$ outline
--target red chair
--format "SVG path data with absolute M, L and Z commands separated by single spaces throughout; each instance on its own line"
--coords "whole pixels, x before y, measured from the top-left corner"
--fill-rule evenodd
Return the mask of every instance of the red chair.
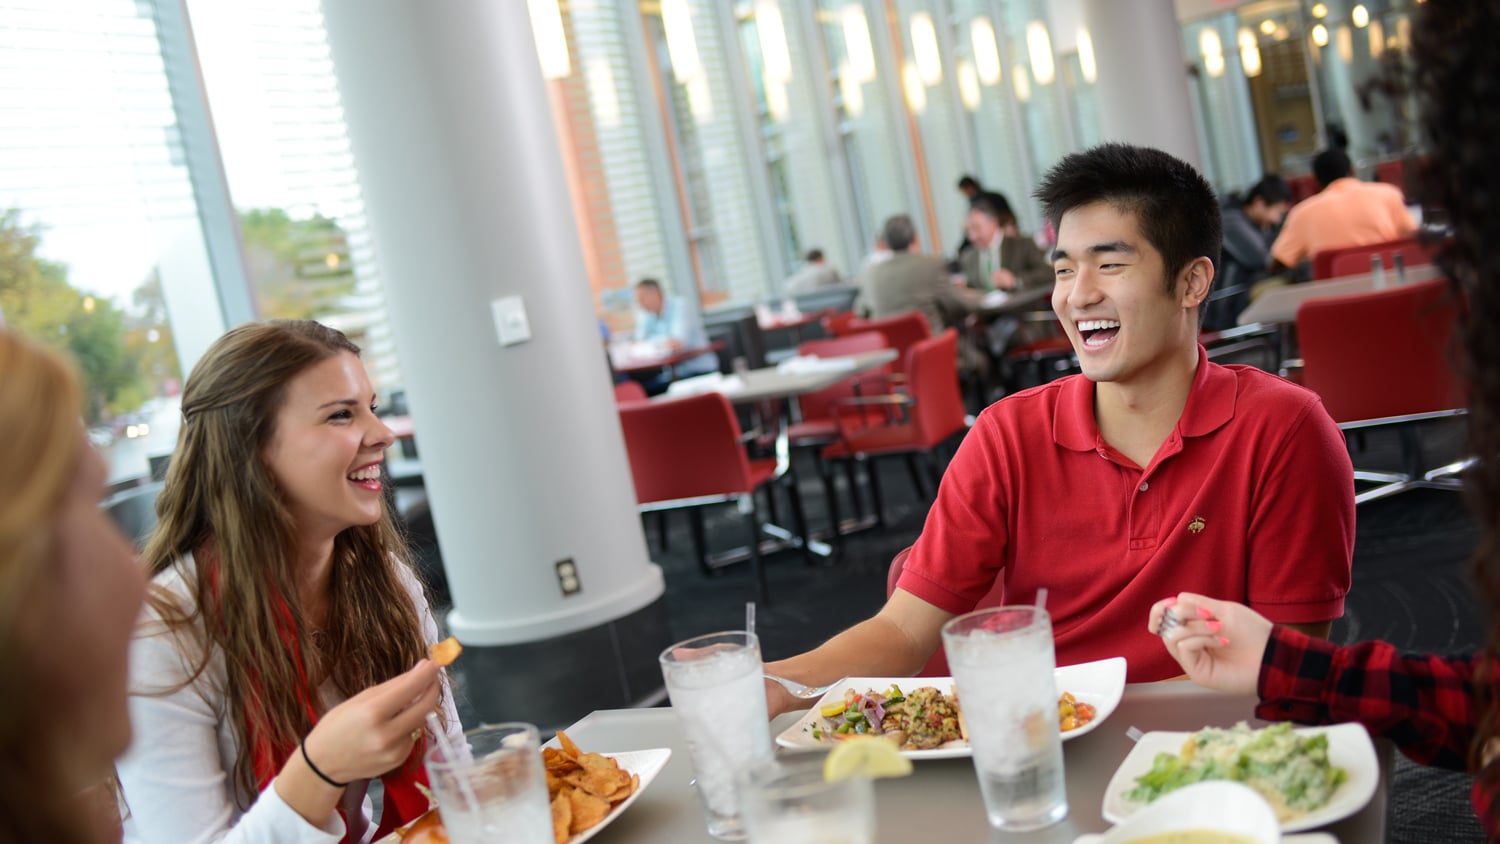
M 1389 272 L 1395 267 L 1395 257 L 1400 254 L 1403 265 L 1408 268 L 1433 263 L 1434 250 L 1412 238 L 1404 241 L 1340 250 L 1331 258 L 1330 267 L 1331 277 L 1335 278 L 1372 272 L 1372 259 L 1376 254 L 1381 257 L 1382 267 Z
M 846 322 L 835 332 L 835 336 L 846 336 L 855 332 L 877 331 L 886 338 L 887 346 L 897 351 L 898 355 L 894 369 L 897 373 L 904 372 L 904 364 L 908 351 L 915 343 L 932 337 L 931 327 L 926 318 L 919 312 L 913 311 L 892 317 L 872 320 L 854 320 Z
M 951 677 L 951 669 L 946 661 L 945 651 L 940 646 L 915 676 L 924 677 Z M 907 560 L 912 550 L 911 545 L 899 552 L 893 559 L 888 569 L 887 580 L 887 599 L 894 593 Z M 1003 578 L 997 578 L 990 590 L 975 606 L 975 610 L 1005 606 Z
M 1295 204 L 1318 193 L 1320 189 L 1315 177 L 1309 173 L 1305 175 L 1288 177 L 1287 181 L 1291 196 L 1291 203 Z
M 768 603 L 766 581 L 759 548 L 762 525 L 755 493 L 764 487 L 770 497 L 775 491 L 767 485 L 785 476 L 790 463 L 784 459 L 749 460 L 741 444 L 741 429 L 731 403 L 720 393 L 707 393 L 679 399 L 621 405 L 619 413 L 641 513 L 691 508 L 694 540 L 700 564 L 707 573 L 714 569 L 707 554 L 701 506 L 735 501 L 747 518 L 749 553 L 758 601 Z M 799 497 L 792 489 L 792 508 L 805 553 L 807 533 Z
M 617 404 L 639 401 L 646 401 L 648 397 L 644 387 L 638 382 L 631 379 L 614 384 L 614 393 Z
M 1346 255 L 1360 255 L 1363 263 L 1352 267 L 1352 274 L 1368 273 L 1370 269 L 1370 254 L 1400 251 L 1404 251 L 1413 247 L 1422 248 L 1415 238 L 1409 237 L 1383 242 L 1323 250 L 1312 256 L 1312 277 L 1314 281 L 1337 277 L 1334 268 L 1334 262 Z M 1425 251 L 1415 263 L 1426 263 L 1431 260 Z M 1387 266 L 1391 265 L 1387 255 L 1384 259 Z M 1414 265 L 1413 261 L 1407 260 L 1408 267 Z
M 1380 162 L 1376 164 L 1374 173 L 1376 181 L 1393 185 L 1406 192 L 1406 185 L 1404 167 L 1404 160 L 1399 158 Z
M 824 448 L 820 455 L 826 460 L 856 461 L 867 465 L 877 522 L 884 525 L 878 474 L 871 462 L 876 458 L 895 455 L 905 456 L 918 495 L 928 498 L 917 463 L 919 457 L 925 457 L 935 488 L 942 474 L 934 455 L 936 449 L 954 435 L 968 427 L 957 374 L 957 332 L 950 328 L 938 336 L 921 341 L 912 346 L 906 357 L 907 393 L 848 399 L 839 404 L 840 440 Z M 908 409 L 907 421 L 866 427 L 863 423 L 869 406 L 899 406 Z
M 1308 300 L 1297 309 L 1297 328 L 1304 365 L 1302 382 L 1321 396 L 1326 410 L 1347 434 L 1393 426 L 1401 439 L 1405 470 L 1401 472 L 1355 470 L 1355 480 L 1379 484 L 1355 496 L 1358 504 L 1414 488 L 1460 489 L 1462 484 L 1455 476 L 1473 462 L 1469 459 L 1427 470 L 1415 424 L 1465 415 L 1466 393 L 1451 364 L 1452 333 L 1459 310 L 1444 280 L 1435 280 L 1367 293 Z

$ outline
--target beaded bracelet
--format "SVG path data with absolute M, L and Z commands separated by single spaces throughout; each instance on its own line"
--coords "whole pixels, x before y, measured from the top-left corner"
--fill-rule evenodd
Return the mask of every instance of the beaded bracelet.
M 346 789 L 349 783 L 341 783 L 334 780 L 319 769 L 311 760 L 307 753 L 304 739 L 300 746 L 301 753 L 305 762 L 312 772 L 329 785 L 339 789 Z

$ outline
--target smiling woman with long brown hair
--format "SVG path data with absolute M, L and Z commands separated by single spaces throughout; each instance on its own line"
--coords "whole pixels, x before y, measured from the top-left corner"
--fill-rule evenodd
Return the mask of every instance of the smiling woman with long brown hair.
M 275 321 L 237 327 L 212 345 L 187 379 L 182 404 L 184 422 L 157 507 L 159 522 L 143 554 L 152 579 L 148 613 L 133 648 L 131 708 L 138 739 L 118 767 L 128 811 L 126 841 L 369 841 L 426 810 L 421 754 L 425 717 L 435 709 L 455 742 L 462 733 L 438 667 L 424 656 L 437 629 L 381 491 L 380 463 L 393 435 L 374 413 L 375 396 L 355 347 L 342 333 L 310 321 Z M 384 813 L 377 833 L 365 789 L 375 776 L 384 779 Z
M 81 426 L 81 392 L 73 372 L 59 358 L 0 329 L 0 487 L 5 498 L 0 510 L 0 841 L 44 841 L 53 844 L 118 840 L 118 823 L 104 783 L 112 761 L 132 739 L 126 708 L 126 642 L 141 606 L 145 580 L 127 542 L 99 507 L 106 475 L 104 460 L 86 443 Z M 104 822 L 76 797 L 86 790 L 105 793 Z
M 1361 642 L 1345 647 L 1314 641 L 1270 622 L 1243 606 L 1185 593 L 1156 603 L 1147 624 L 1155 632 L 1167 611 L 1186 622 L 1164 636 L 1167 648 L 1195 682 L 1219 689 L 1260 695 L 1259 717 L 1317 723 L 1356 721 L 1392 741 L 1413 760 L 1475 773 L 1471 802 L 1490 840 L 1500 840 L 1500 661 L 1500 373 L 1500 229 L 1500 171 L 1492 151 L 1500 133 L 1500 54 L 1491 42 L 1500 30 L 1500 5 L 1493 0 L 1443 0 L 1414 7 L 1411 49 L 1415 63 L 1409 83 L 1389 81 L 1393 88 L 1409 86 L 1418 99 L 1430 161 L 1423 173 L 1427 200 L 1448 212 L 1454 232 L 1437 257 L 1462 307 L 1462 368 L 1469 388 L 1470 452 L 1481 460 L 1464 478 L 1481 536 L 1472 560 L 1476 578 L 1495 618 L 1485 651 L 1461 659 L 1401 654 L 1385 642 Z

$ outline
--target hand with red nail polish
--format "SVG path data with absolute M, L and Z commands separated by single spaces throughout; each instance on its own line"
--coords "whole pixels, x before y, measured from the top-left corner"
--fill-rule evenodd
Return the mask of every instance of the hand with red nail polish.
M 1188 677 L 1201 685 L 1226 692 L 1250 694 L 1255 692 L 1261 662 L 1273 624 L 1243 604 L 1216 600 L 1192 593 L 1181 594 L 1158 601 L 1151 610 L 1147 623 L 1153 633 L 1160 631 L 1164 645 L 1183 668 Z M 1169 607 L 1180 624 L 1163 627 L 1161 622 Z

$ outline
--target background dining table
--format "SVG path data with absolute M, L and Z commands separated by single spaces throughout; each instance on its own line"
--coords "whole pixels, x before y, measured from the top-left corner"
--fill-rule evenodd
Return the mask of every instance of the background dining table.
M 971 759 L 917 761 L 912 776 L 876 781 L 877 843 L 892 844 L 929 840 L 952 844 L 963 842 L 1041 842 L 1069 844 L 1082 834 L 1102 832 L 1110 826 L 1101 816 L 1106 784 L 1134 745 L 1128 729 L 1190 731 L 1207 726 L 1230 726 L 1242 719 L 1260 725 L 1253 717 L 1254 697 L 1220 694 L 1184 681 L 1128 685 L 1118 708 L 1092 732 L 1064 743 L 1069 816 L 1058 825 L 1032 833 L 1000 833 L 989 828 Z M 584 751 L 615 752 L 664 747 L 672 749 L 670 761 L 640 798 L 592 839 L 597 844 L 642 844 L 662 842 L 710 842 L 702 809 L 691 785 L 692 765 L 686 744 L 671 708 L 595 711 L 566 730 Z M 1389 742 L 1376 741 L 1380 780 L 1371 801 L 1352 815 L 1323 829 L 1345 844 L 1383 842 L 1392 753 Z M 772 738 L 796 722 L 803 712 L 782 714 L 770 724 Z

